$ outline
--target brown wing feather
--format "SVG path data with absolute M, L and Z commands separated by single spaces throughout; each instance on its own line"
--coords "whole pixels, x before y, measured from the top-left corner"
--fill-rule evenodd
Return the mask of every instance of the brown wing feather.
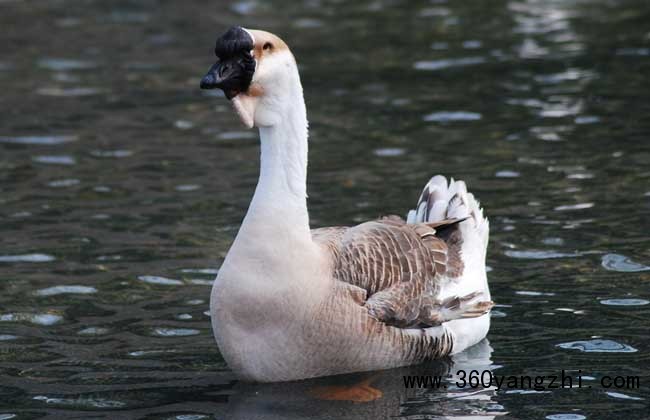
M 437 236 L 436 229 L 426 224 L 407 224 L 396 215 L 348 228 L 342 227 L 318 229 L 312 231 L 314 240 L 328 247 L 332 253 L 335 264 L 333 268 L 335 279 L 366 290 L 368 297 L 365 304 L 372 316 L 388 324 L 403 327 L 427 323 L 431 323 L 431 311 L 424 309 L 432 307 L 448 268 L 448 261 L 460 261 L 460 255 L 451 255 L 446 242 Z M 451 236 L 459 220 L 447 220 L 436 223 L 436 227 Z

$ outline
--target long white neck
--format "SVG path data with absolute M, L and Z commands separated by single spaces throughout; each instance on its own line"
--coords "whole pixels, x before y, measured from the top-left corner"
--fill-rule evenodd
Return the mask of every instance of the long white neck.
M 291 88 L 291 99 L 284 108 L 277 124 L 260 128 L 261 151 L 260 174 L 254 196 L 240 231 L 240 235 L 248 233 L 259 234 L 261 230 L 268 234 L 279 235 L 285 239 L 288 235 L 292 242 L 311 241 L 306 198 L 306 185 L 308 150 L 308 132 L 305 105 L 299 78 Z

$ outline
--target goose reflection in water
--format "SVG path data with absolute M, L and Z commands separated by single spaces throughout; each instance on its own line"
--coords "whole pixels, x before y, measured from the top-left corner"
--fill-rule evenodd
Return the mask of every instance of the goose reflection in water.
M 468 373 L 472 370 L 489 371 L 495 368 L 491 359 L 492 348 L 487 339 L 457 355 L 423 364 L 387 370 L 344 375 L 292 382 L 263 384 L 240 382 L 235 385 L 229 398 L 225 418 L 247 420 L 263 419 L 267 420 L 284 419 L 353 419 L 374 420 L 386 418 L 491 419 L 508 413 L 496 400 L 496 387 L 457 388 L 455 384 L 459 377 L 454 374 L 462 369 Z M 438 389 L 430 388 L 406 388 L 404 376 L 443 375 L 443 385 Z M 346 395 L 349 400 L 336 400 Z

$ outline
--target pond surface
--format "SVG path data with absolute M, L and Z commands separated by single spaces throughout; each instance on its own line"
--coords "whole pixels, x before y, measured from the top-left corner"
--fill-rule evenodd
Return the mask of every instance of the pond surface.
M 587 419 L 647 417 L 650 398 L 650 5 L 646 0 L 560 1 L 543 0 L 437 1 L 380 0 L 345 2 L 328 0 L 282 1 L 22 1 L 0 1 L 0 315 L 0 418 L 194 419 L 379 418 L 426 419 L 451 418 Z M 234 23 L 279 33 L 293 49 L 301 68 L 311 126 L 309 194 L 312 225 L 352 224 L 389 213 L 406 214 L 430 176 L 439 173 L 464 179 L 485 207 L 492 228 L 488 259 L 492 296 L 497 303 L 488 340 L 449 361 L 371 374 L 287 384 L 253 385 L 237 382 L 220 356 L 211 333 L 208 311 L 210 286 L 245 213 L 258 175 L 258 133 L 243 130 L 223 96 L 197 89 L 199 80 L 211 63 L 214 38 Z M 496 375 L 582 375 L 583 388 L 542 390 L 455 387 L 451 376 L 448 389 L 404 389 L 402 375 L 452 371 L 460 369 L 490 370 Z M 308 396 L 312 387 L 368 379 L 384 396 L 370 403 L 318 401 Z M 640 389 L 604 389 L 599 382 L 606 375 L 640 376 Z

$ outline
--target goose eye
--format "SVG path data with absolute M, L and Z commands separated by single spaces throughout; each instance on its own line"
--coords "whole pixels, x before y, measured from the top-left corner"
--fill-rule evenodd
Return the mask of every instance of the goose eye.
M 263 50 L 270 50 L 274 47 L 273 46 L 270 42 L 266 42 L 263 46 Z

